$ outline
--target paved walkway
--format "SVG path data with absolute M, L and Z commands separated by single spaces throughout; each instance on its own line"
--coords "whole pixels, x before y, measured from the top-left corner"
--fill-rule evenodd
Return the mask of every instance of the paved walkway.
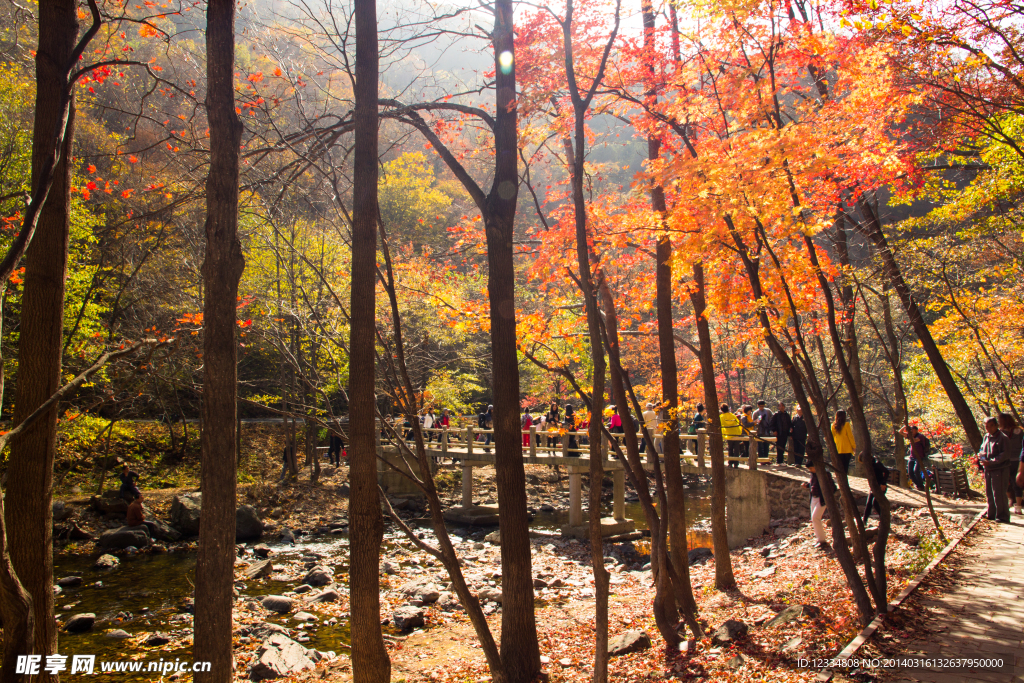
M 923 629 L 928 632 L 908 644 L 905 656 L 953 658 L 991 658 L 1003 660 L 1003 667 L 986 669 L 943 668 L 904 670 L 890 673 L 889 679 L 902 682 L 939 683 L 969 682 L 1024 683 L 1024 518 L 1014 515 L 1012 524 L 986 524 L 977 534 L 971 547 L 958 551 L 963 554 L 962 568 L 955 574 L 955 584 L 949 590 L 936 595 L 918 594 L 915 598 L 930 616 Z

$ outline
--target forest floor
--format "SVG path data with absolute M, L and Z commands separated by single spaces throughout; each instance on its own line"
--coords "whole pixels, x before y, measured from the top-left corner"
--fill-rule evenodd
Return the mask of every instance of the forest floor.
M 685 653 L 664 651 L 651 612 L 654 589 L 642 542 L 606 544 L 606 565 L 611 573 L 610 636 L 641 630 L 650 635 L 651 648 L 611 659 L 609 680 L 628 682 L 672 680 L 742 681 L 747 680 L 810 681 L 819 672 L 798 662 L 835 655 L 861 628 L 843 575 L 831 551 L 819 551 L 809 524 L 792 518 L 729 555 L 737 587 L 725 592 L 714 590 L 715 558 L 697 561 L 689 570 L 706 636 Z M 443 567 L 408 542 L 389 522 L 381 564 L 391 563 L 391 573 L 381 572 L 381 612 L 392 662 L 392 680 L 406 682 L 491 680 L 474 632 L 456 599 L 444 594 L 451 583 Z M 588 543 L 549 535 L 532 539 L 533 567 L 537 578 L 536 613 L 543 667 L 551 682 L 590 681 L 593 658 L 594 596 Z M 263 625 L 274 621 L 298 641 L 346 623 L 348 614 L 347 559 L 338 558 L 332 569 L 339 600 L 315 604 L 294 591 L 312 563 L 334 561 L 306 550 L 303 557 L 280 556 L 270 577 L 245 581 L 244 571 L 258 560 L 248 543 L 236 563 L 236 586 L 288 595 L 296 601 L 295 612 L 311 613 L 316 621 L 301 623 L 290 614 L 278 619 L 249 594 L 236 598 L 236 664 L 243 673 L 258 659 Z M 263 473 L 239 488 L 239 501 L 254 505 L 268 524 L 263 540 L 281 553 L 273 541 L 286 526 L 302 538 L 328 533 L 347 521 L 347 470 L 324 466 L 320 482 L 312 485 L 306 477 L 280 486 L 272 480 L 277 466 L 269 448 L 253 469 Z M 925 510 L 905 507 L 894 510 L 893 533 L 888 544 L 889 596 L 895 596 L 940 550 L 932 522 Z M 451 529 L 471 589 L 500 589 L 500 547 L 484 538 L 492 529 Z M 393 624 L 393 611 L 410 601 L 401 588 L 411 581 L 433 583 L 444 597 L 423 607 L 424 626 L 400 633 Z M 560 511 L 567 500 L 567 482 L 542 466 L 527 466 L 529 506 L 552 504 Z M 336 654 L 294 680 L 351 681 L 351 663 L 346 646 L 339 644 Z M 90 512 L 87 498 L 68 490 L 79 527 L 93 534 L 119 522 Z M 149 509 L 165 520 L 174 496 L 195 486 L 143 489 Z M 950 540 L 962 534 L 966 517 L 955 503 L 942 500 L 941 525 Z M 493 470 L 474 469 L 474 496 L 486 502 L 496 497 Z M 443 471 L 438 478 L 446 505 L 459 500 L 461 470 Z M 732 642 L 713 642 L 714 631 L 728 619 L 743 621 L 749 634 Z M 500 603 L 484 603 L 490 629 L 500 639 Z M 787 607 L 806 605 L 799 616 L 773 627 L 766 624 Z M 399 514 L 413 523 L 424 514 L 416 502 L 408 501 Z M 183 644 L 191 643 L 189 621 L 175 633 Z M 66 552 L 91 552 L 91 546 L 71 544 Z M 428 526 L 416 529 L 428 543 L 434 537 Z M 195 543 L 184 543 L 170 550 L 190 550 Z

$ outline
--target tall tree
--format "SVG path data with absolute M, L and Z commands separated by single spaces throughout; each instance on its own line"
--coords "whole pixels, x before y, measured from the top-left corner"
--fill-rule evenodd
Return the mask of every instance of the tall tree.
M 32 184 L 35 191 L 44 183 L 43 172 L 54 153 L 55 135 L 66 118 L 63 139 L 57 135 L 59 160 L 46 200 L 41 209 L 35 234 L 26 251 L 24 293 L 22 301 L 14 422 L 24 421 L 58 389 L 61 375 L 65 286 L 70 223 L 71 152 L 74 136 L 75 107 L 71 93 L 71 69 L 74 65 L 79 26 L 74 0 L 44 0 L 38 4 L 39 42 L 36 57 L 36 95 L 32 153 Z M 13 568 L 31 597 L 35 628 L 34 653 L 46 656 L 56 652 L 57 634 L 54 610 L 52 532 L 52 478 L 56 439 L 57 410 L 56 406 L 13 441 L 7 473 L 6 524 Z M 43 672 L 37 680 L 46 681 L 56 678 Z
M 375 418 L 375 305 L 378 201 L 378 91 L 379 63 L 376 8 L 375 0 L 354 0 L 356 38 L 353 193 L 349 400 L 350 424 L 350 515 L 351 525 L 350 564 L 351 624 L 354 680 L 358 683 L 387 683 L 390 679 L 390 661 L 384 645 L 380 624 L 379 556 L 383 539 L 383 524 L 376 473 Z
M 195 660 L 211 662 L 211 671 L 197 674 L 196 680 L 205 683 L 229 683 L 233 678 L 232 622 L 237 452 L 235 430 L 237 415 L 237 347 L 235 336 L 238 286 L 245 264 L 237 233 L 238 207 L 239 149 L 243 127 L 236 113 L 234 93 L 235 7 L 233 0 L 210 0 L 207 11 L 206 51 L 208 80 L 206 106 L 210 132 L 210 166 L 206 186 L 206 253 L 202 271 L 204 298 L 203 341 L 204 364 L 201 449 L 201 485 L 203 503 L 196 574 L 196 602 L 203 607 L 195 614 Z

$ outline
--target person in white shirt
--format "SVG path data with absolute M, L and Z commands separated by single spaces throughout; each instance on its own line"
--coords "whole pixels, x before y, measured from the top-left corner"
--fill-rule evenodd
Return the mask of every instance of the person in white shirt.
M 433 426 L 435 419 L 432 410 L 428 410 L 423 417 L 422 424 L 426 441 L 429 442 L 433 441 L 433 432 L 429 431 Z
M 657 414 L 654 409 L 654 404 L 648 401 L 642 415 L 647 432 L 655 439 L 655 445 L 657 445 L 658 421 Z M 639 452 L 645 452 L 646 444 L 646 436 L 641 441 Z

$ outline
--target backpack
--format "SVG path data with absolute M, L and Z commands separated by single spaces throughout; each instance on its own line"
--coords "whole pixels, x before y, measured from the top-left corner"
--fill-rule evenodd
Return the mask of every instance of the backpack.
M 487 416 L 486 412 L 483 412 L 478 415 L 478 427 L 482 429 L 487 429 Z

